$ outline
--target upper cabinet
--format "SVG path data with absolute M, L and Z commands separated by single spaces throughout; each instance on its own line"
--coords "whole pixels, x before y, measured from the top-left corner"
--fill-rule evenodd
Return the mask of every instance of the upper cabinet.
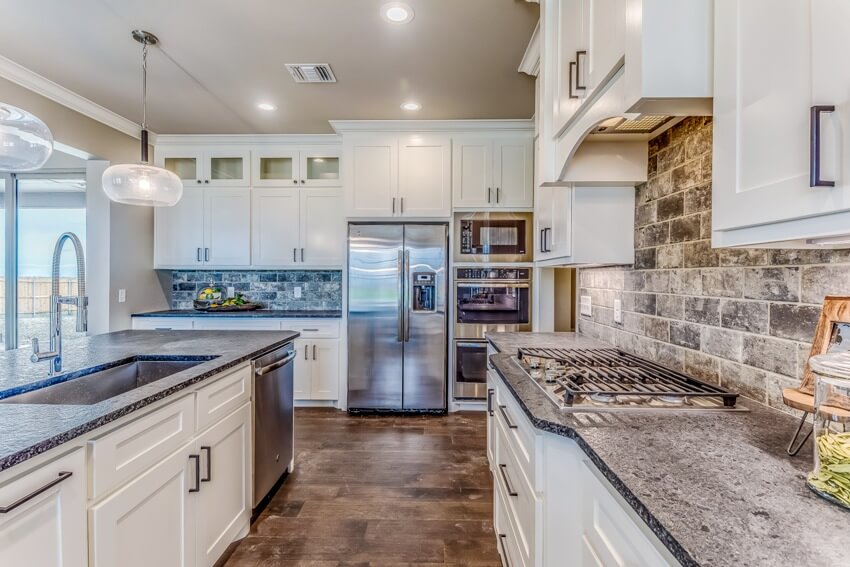
M 715 79 L 713 173 L 713 241 L 715 246 L 740 246 L 758 244 L 799 247 L 848 243 L 850 230 L 850 177 L 846 168 L 850 160 L 850 74 L 837 71 L 846 67 L 845 55 L 850 49 L 850 3 L 842 0 L 790 0 L 779 11 L 771 0 L 717 0 L 715 8 Z
M 533 176 L 534 160 L 532 135 L 528 134 L 492 136 L 470 135 L 456 137 L 454 141 L 453 158 L 453 203 L 455 208 L 533 208 Z
M 252 151 L 252 185 L 256 187 L 341 187 L 340 166 L 340 152 L 336 149 L 320 148 L 293 148 L 289 146 L 263 148 Z
M 431 134 L 367 134 L 359 133 L 344 136 L 344 146 L 346 210 L 347 217 L 372 218 L 400 217 L 415 218 L 442 218 L 451 216 L 451 138 L 445 135 Z
M 207 147 L 157 146 L 155 152 L 155 162 L 157 166 L 162 167 L 174 173 L 182 180 L 185 186 L 195 186 L 199 185 L 210 186 L 239 187 L 249 186 L 251 182 L 250 171 L 250 150 L 239 147 L 225 147 L 213 146 Z

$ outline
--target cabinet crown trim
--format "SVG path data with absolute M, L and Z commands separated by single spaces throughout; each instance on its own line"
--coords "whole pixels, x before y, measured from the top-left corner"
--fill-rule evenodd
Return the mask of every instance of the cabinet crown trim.
M 240 146 L 290 145 L 297 147 L 308 145 L 313 146 L 318 145 L 341 146 L 341 137 L 337 134 L 159 134 L 156 138 L 155 146 L 213 146 L 217 145 Z

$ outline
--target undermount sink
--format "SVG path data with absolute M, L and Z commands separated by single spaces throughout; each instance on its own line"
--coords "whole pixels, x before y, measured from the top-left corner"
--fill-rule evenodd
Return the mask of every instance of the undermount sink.
M 107 369 L 75 372 L 78 376 L 52 385 L 6 398 L 0 399 L 0 403 L 15 404 L 92 405 L 157 381 L 215 358 L 215 356 L 177 356 L 165 357 L 145 356 L 131 358 Z

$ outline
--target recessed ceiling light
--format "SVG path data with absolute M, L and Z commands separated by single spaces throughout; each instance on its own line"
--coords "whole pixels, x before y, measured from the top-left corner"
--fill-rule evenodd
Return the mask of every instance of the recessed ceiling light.
M 416 102 L 406 102 L 401 105 L 401 109 L 408 111 L 417 111 L 421 109 L 422 105 Z
M 276 110 L 277 107 L 273 104 L 265 102 L 257 104 L 257 107 L 261 110 L 267 111 L 271 111 Z
M 414 17 L 414 10 L 408 5 L 401 2 L 391 2 L 383 5 L 381 8 L 382 17 L 387 21 L 392 23 L 403 24 L 410 22 Z

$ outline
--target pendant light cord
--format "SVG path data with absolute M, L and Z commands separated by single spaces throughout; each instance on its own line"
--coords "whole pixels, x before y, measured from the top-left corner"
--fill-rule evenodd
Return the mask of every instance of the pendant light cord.
M 141 127 L 141 161 L 144 163 L 148 163 L 148 134 L 146 120 L 146 104 L 147 82 L 147 63 L 148 45 L 146 41 L 142 43 L 142 87 L 143 111 Z

